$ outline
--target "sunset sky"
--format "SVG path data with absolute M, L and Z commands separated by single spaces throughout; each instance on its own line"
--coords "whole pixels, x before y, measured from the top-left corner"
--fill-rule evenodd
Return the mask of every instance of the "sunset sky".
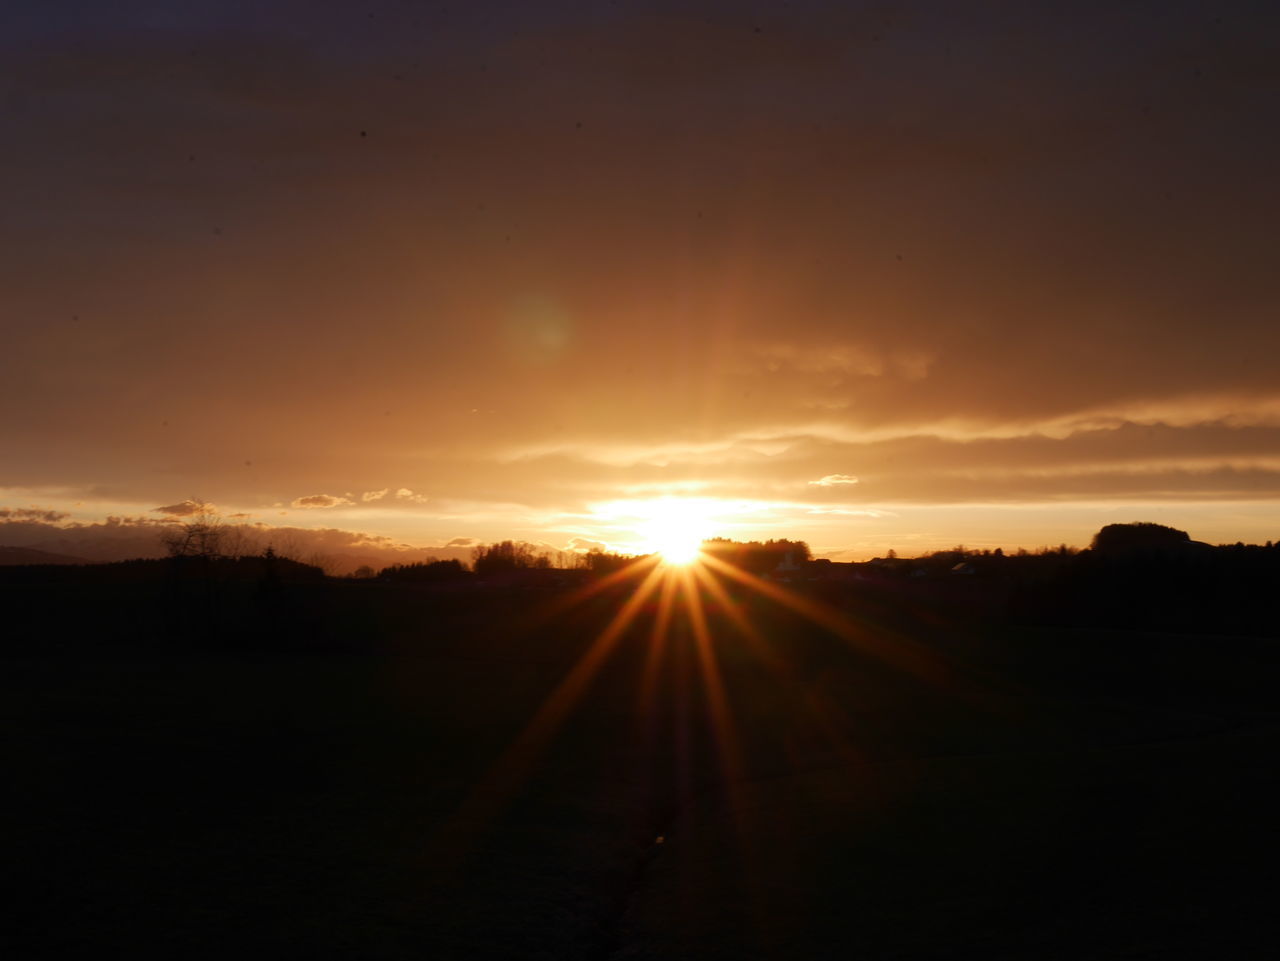
M 6 4 L 0 11 L 1 170 L 0 543 L 37 543 L 54 528 L 157 525 L 197 498 L 253 523 L 370 535 L 370 543 L 442 548 L 510 537 L 563 548 L 643 549 L 646 520 L 674 509 L 714 535 L 798 537 L 837 560 L 947 547 L 1082 544 L 1105 522 L 1152 519 L 1211 542 L 1280 539 L 1280 102 L 1280 6 L 1262 3 L 976 3 L 518 2 L 110 2 Z

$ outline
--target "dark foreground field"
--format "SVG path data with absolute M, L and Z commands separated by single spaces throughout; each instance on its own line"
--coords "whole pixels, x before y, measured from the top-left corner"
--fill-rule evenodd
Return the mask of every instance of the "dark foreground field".
M 657 659 L 644 611 L 579 699 L 539 713 L 626 596 L 615 592 L 547 617 L 557 592 L 431 592 L 353 584 L 310 588 L 270 611 L 234 598 L 212 611 L 182 599 L 185 621 L 139 586 L 100 595 L 25 590 L 6 599 L 23 612 L 5 657 L 3 679 L 9 783 L 9 958 L 248 958 L 1242 958 L 1274 955 L 1277 858 L 1277 663 L 1273 641 L 1131 633 L 996 631 L 845 605 L 867 644 L 925 652 L 899 667 L 766 602 L 744 601 L 768 658 L 712 608 L 714 667 L 680 619 Z M 267 615 L 291 626 L 283 644 L 261 626 Z

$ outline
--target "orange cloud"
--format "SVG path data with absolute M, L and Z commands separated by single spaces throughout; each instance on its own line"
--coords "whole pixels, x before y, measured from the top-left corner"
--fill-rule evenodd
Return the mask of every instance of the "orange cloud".
M 323 494 L 316 494 L 297 498 L 291 502 L 291 507 L 302 509 L 325 509 L 350 505 L 354 502 L 345 497 Z

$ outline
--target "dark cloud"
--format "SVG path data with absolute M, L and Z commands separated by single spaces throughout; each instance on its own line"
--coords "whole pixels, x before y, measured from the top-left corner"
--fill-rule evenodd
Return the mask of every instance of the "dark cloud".
M 162 513 L 174 517 L 186 517 L 216 510 L 213 506 L 200 501 L 189 499 L 170 505 L 153 508 L 154 512 Z
M 534 486 L 563 491 L 563 479 L 572 478 L 571 489 L 586 499 L 610 500 L 621 486 L 653 493 L 678 492 L 682 485 L 696 484 L 698 493 L 710 496 L 779 499 L 826 506 L 849 504 L 863 508 L 885 503 L 982 503 L 1077 496 L 1091 500 L 1139 496 L 1144 489 L 1161 498 L 1183 492 L 1190 498 L 1270 497 L 1267 471 L 1280 465 L 1280 427 L 1241 426 L 1215 421 L 1185 426 L 1123 422 L 1110 426 L 1065 430 L 1061 437 L 1035 432 L 1005 437 L 946 437 L 928 434 L 899 436 L 870 441 L 847 441 L 802 434 L 728 442 L 703 451 L 681 452 L 667 448 L 622 450 L 582 448 L 572 453 L 548 454 L 520 461 L 520 470 Z M 834 472 L 833 467 L 852 468 L 856 474 Z
M 108 516 L 104 521 L 91 523 L 67 522 L 63 519 L 0 519 L 0 543 L 10 546 L 27 547 L 79 557 L 92 561 L 112 561 L 137 557 L 160 557 L 165 553 L 160 536 L 171 528 L 173 521 L 141 517 Z
M 395 563 L 408 563 L 436 559 L 469 560 L 471 547 L 452 544 L 441 547 L 419 547 L 376 534 L 330 528 L 312 529 L 256 523 L 224 523 L 224 544 L 234 546 L 237 554 L 256 554 L 270 547 L 279 555 L 325 566 L 331 573 L 346 574 L 365 564 L 378 568 Z M 109 517 L 106 521 L 91 523 L 71 522 L 51 511 L 49 518 L 17 518 L 18 511 L 0 507 L 0 545 L 31 548 L 76 556 L 98 563 L 135 558 L 157 558 L 167 554 L 162 538 L 176 521 L 139 517 Z
M 56 523 L 66 519 L 70 515 L 64 512 L 34 508 L 8 508 L 0 507 L 0 520 L 7 521 L 32 521 L 48 523 Z
M 1130 469 L 1093 469 L 1040 473 L 1010 471 L 976 475 L 945 471 L 931 477 L 906 474 L 866 482 L 866 498 L 873 503 L 918 501 L 948 504 L 983 503 L 1150 501 L 1209 501 L 1270 500 L 1280 497 L 1280 469 L 1224 466 L 1201 469 L 1186 468 Z

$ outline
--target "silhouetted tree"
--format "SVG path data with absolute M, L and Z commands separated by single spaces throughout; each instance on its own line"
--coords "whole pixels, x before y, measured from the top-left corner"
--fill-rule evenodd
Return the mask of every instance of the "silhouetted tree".
M 508 540 L 494 544 L 477 546 L 472 550 L 472 568 L 478 575 L 486 576 L 523 570 L 542 569 L 550 569 L 551 563 L 549 555 L 544 552 L 538 553 L 531 544 Z
M 1192 543 L 1187 532 L 1163 525 L 1149 522 L 1135 522 L 1105 525 L 1092 539 L 1091 549 L 1101 553 L 1164 550 L 1183 548 Z
M 605 574 L 619 570 L 635 562 L 636 558 L 634 556 L 604 551 L 600 549 L 594 549 L 578 556 L 576 566 L 594 573 Z
M 197 508 L 187 521 L 161 535 L 162 542 L 171 557 L 198 557 L 210 559 L 222 556 L 222 547 L 227 531 L 212 505 L 197 500 Z
M 312 567 L 318 568 L 324 572 L 326 576 L 335 576 L 339 568 L 337 560 L 331 556 L 318 551 L 313 551 L 304 559 L 300 559 L 302 563 Z
M 754 541 L 742 542 L 724 538 L 711 538 L 702 544 L 703 551 L 747 571 L 760 575 L 769 573 L 777 569 L 789 556 L 793 564 L 801 566 L 813 558 L 807 542 L 775 538 L 765 542 Z

